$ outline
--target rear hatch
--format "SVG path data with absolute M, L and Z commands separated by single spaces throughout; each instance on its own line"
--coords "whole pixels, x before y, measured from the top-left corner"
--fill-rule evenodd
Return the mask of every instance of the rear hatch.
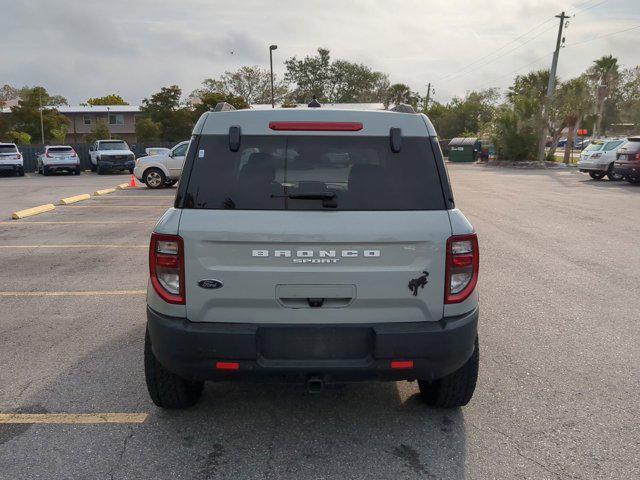
M 640 163 L 640 137 L 632 137 L 617 151 L 616 158 L 616 164 L 631 163 Z
M 47 149 L 46 157 L 47 163 L 56 164 L 54 163 L 67 164 L 72 164 L 78 161 L 78 158 L 75 151 L 70 147 L 51 147 Z
M 0 164 L 8 164 L 12 165 L 20 163 L 21 157 L 17 149 L 14 145 L 0 145 Z
M 437 321 L 443 317 L 445 250 L 451 228 L 432 147 L 427 137 L 403 137 L 401 151 L 392 153 L 389 137 L 310 135 L 244 135 L 237 151 L 230 151 L 229 135 L 204 135 L 192 141 L 191 154 L 197 151 L 184 193 L 184 205 L 178 233 L 184 239 L 187 317 L 194 322 L 286 323 L 293 324 Z M 408 284 L 426 273 L 426 286 L 412 290 Z

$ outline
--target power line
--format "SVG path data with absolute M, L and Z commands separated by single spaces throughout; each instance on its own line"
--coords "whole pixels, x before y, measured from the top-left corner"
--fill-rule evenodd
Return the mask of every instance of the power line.
M 590 38 L 589 39 L 565 45 L 566 48 L 587 43 L 601 39 L 613 36 L 633 30 L 640 28 L 640 25 L 638 25 L 622 30 L 616 31 L 611 33 Z
M 555 17 L 550 17 L 545 20 L 541 22 L 517 37 L 499 47 L 488 54 L 468 64 L 464 67 L 456 72 L 444 76 L 437 80 L 438 82 L 442 81 L 447 80 L 452 77 L 458 76 L 459 74 L 483 61 L 488 58 L 499 52 L 503 49 L 516 42 L 550 21 Z M 518 48 L 529 42 L 525 42 L 517 47 Z M 547 30 L 544 30 L 536 35 L 537 36 Z
M 590 2 L 586 2 L 582 4 L 577 7 L 579 9 L 572 15 L 574 16 L 578 15 L 591 9 L 599 6 L 609 1 L 610 0 L 603 0 L 598 3 L 596 3 L 585 8 L 580 8 L 581 6 L 586 4 Z

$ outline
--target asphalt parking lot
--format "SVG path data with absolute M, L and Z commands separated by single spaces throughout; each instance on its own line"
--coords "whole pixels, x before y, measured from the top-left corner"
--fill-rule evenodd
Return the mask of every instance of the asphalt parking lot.
M 47 177 L 34 179 L 0 178 L 0 339 L 0 413 L 95 414 L 94 423 L 82 424 L 78 417 L 35 416 L 32 424 L 0 424 L 0 477 L 10 479 L 159 479 L 170 478 L 193 479 L 386 479 L 390 478 L 471 479 L 597 479 L 640 479 L 640 395 L 640 221 L 640 187 L 606 181 L 598 182 L 572 171 L 493 169 L 469 165 L 449 166 L 457 203 L 478 230 L 481 250 L 481 368 L 478 388 L 470 405 L 458 411 L 431 410 L 419 402 L 415 383 L 354 384 L 311 395 L 299 386 L 209 383 L 198 406 L 182 412 L 159 411 L 147 396 L 142 365 L 148 237 L 156 220 L 172 202 L 175 189 L 152 191 L 142 188 L 123 190 L 22 220 L 9 221 L 10 212 L 73 194 L 87 193 L 128 181 L 126 176 Z M 70 423 L 51 424 L 57 417 Z

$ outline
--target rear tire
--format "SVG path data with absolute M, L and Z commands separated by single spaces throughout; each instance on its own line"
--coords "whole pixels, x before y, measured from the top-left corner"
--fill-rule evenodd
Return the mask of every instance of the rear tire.
M 18 170 L 16 174 L 20 177 L 24 177 L 25 173 L 23 168 L 22 168 Z
M 75 169 L 73 173 L 75 175 L 79 175 L 81 174 L 81 170 L 79 166 L 78 168 Z
M 96 164 L 95 166 L 92 162 L 91 164 L 91 170 L 92 172 L 96 172 L 97 169 Z
M 165 183 L 165 187 L 172 187 L 179 181 L 174 179 L 175 180 L 169 180 Z
M 47 166 L 42 166 L 42 174 L 45 176 L 49 176 L 51 173 L 48 168 Z
M 144 361 L 146 382 L 149 394 L 154 404 L 161 408 L 170 409 L 183 409 L 195 405 L 201 396 L 205 382 L 199 381 L 190 381 L 170 372 L 163 367 L 152 352 L 150 336 L 147 329 L 145 336 Z
M 476 386 L 479 367 L 479 342 L 476 336 L 474 351 L 472 355 L 462 367 L 456 371 L 440 379 L 430 381 L 418 380 L 418 384 L 421 397 L 425 403 L 431 406 L 442 408 L 454 408 L 463 406 L 468 404 L 472 397 Z
M 106 172 L 104 168 L 99 165 L 97 165 L 96 168 L 97 174 L 100 175 L 104 175 Z
M 165 184 L 166 180 L 166 176 L 160 169 L 156 168 L 149 168 L 143 173 L 142 178 L 143 182 L 151 189 L 155 189 L 162 188 Z
M 640 184 L 640 177 L 635 177 L 627 176 L 627 178 L 626 178 L 629 183 L 635 185 Z
M 605 172 L 595 172 L 591 171 L 593 172 L 589 172 L 590 177 L 595 180 L 602 180 L 606 174 Z
M 608 169 L 607 172 L 607 176 L 610 181 L 620 181 L 624 179 L 624 176 L 618 173 L 614 172 L 613 164 L 611 164 Z

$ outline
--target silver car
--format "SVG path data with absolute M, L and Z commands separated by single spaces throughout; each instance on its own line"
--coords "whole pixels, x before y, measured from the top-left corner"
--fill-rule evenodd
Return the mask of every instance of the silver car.
M 53 173 L 64 172 L 71 173 L 75 175 L 79 175 L 81 171 L 80 164 L 80 160 L 74 149 L 70 146 L 46 146 L 44 152 L 38 155 L 37 160 L 37 172 L 43 175 L 47 176 Z
M 609 180 L 616 181 L 622 180 L 623 176 L 614 171 L 614 163 L 616 159 L 616 153 L 619 147 L 626 143 L 625 139 L 614 138 L 616 139 L 606 139 L 594 140 L 580 153 L 580 159 L 577 164 L 578 171 L 589 174 L 593 180 L 600 180 L 607 176 Z

